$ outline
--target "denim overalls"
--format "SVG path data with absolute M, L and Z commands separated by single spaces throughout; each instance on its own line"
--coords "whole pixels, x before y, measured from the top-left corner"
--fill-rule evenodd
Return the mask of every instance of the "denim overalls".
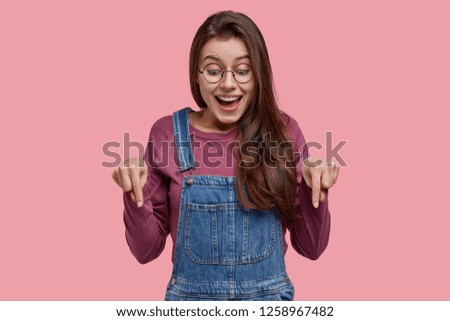
M 180 203 L 180 208 L 175 247 L 173 272 L 167 288 L 165 300 L 293 300 L 294 292 L 293 286 L 286 273 L 280 219 L 275 209 L 267 211 L 243 208 L 237 197 L 235 177 L 215 176 L 193 176 L 195 165 L 189 132 L 189 107 L 172 114 L 180 175 L 184 175 Z

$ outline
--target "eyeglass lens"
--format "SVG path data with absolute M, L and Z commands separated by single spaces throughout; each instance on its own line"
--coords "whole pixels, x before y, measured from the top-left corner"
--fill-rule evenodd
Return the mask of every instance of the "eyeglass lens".
M 227 72 L 227 70 L 224 71 L 220 65 L 213 63 L 205 66 L 202 73 L 205 79 L 210 82 L 213 83 L 220 81 L 222 79 L 224 72 Z M 237 82 L 244 83 L 249 81 L 252 77 L 252 70 L 250 65 L 246 64 L 239 64 L 234 68 L 232 72 L 234 77 Z

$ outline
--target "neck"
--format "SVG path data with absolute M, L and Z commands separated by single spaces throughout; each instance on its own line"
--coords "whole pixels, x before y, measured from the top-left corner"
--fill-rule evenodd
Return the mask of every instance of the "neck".
M 229 124 L 225 124 L 220 122 L 206 109 L 202 109 L 201 111 L 192 113 L 190 114 L 190 118 L 189 120 L 191 125 L 195 128 L 205 132 L 218 133 L 226 133 L 228 132 L 237 126 L 237 123 Z

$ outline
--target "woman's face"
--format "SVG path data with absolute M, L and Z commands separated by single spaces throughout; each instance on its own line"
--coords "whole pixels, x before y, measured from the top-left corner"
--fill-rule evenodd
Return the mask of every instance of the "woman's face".
M 204 111 L 204 121 L 208 122 L 207 127 L 223 131 L 230 129 L 235 126 L 251 102 L 255 94 L 255 81 L 254 76 L 248 81 L 244 83 L 237 82 L 232 72 L 225 72 L 221 80 L 215 83 L 209 83 L 199 71 L 198 73 L 197 80 L 203 100 L 207 103 L 207 107 Z M 245 80 L 246 75 L 249 71 L 251 64 L 248 51 L 244 42 L 240 38 L 233 37 L 228 39 L 218 38 L 212 38 L 204 45 L 200 52 L 198 68 L 211 77 L 220 74 L 222 70 L 234 70 L 237 78 L 240 77 Z

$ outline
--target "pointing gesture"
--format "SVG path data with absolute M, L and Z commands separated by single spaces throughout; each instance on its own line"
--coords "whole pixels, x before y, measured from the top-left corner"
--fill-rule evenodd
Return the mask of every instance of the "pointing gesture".
M 132 201 L 136 203 L 138 207 L 142 206 L 144 201 L 142 188 L 144 187 L 147 181 L 148 169 L 146 164 L 144 160 L 139 158 L 130 158 L 123 163 L 115 169 L 112 175 L 115 182 L 122 188 L 124 192 L 131 192 L 130 194 Z
M 312 157 L 308 157 L 307 159 L 304 159 L 301 165 L 302 176 L 306 183 L 308 187 L 312 188 L 312 203 L 315 208 L 318 208 L 319 204 L 319 200 L 321 202 L 325 201 L 326 194 L 329 188 L 333 186 L 337 180 L 339 174 L 340 166 L 336 164 L 331 161 L 324 161 L 324 160 Z

